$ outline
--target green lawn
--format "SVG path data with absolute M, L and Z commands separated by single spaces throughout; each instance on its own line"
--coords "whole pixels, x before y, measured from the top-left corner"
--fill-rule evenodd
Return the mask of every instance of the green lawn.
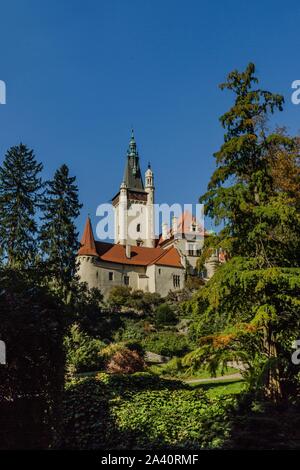
M 229 379 L 231 380 L 210 381 L 198 383 L 189 383 L 189 386 L 194 389 L 196 388 L 200 388 L 206 391 L 210 397 L 217 397 L 221 395 L 238 394 L 244 389 L 245 385 L 244 381 L 240 379 Z
M 205 369 L 202 369 L 194 372 L 193 374 L 182 371 L 176 371 L 168 370 L 168 363 L 162 364 L 150 366 L 148 370 L 152 372 L 165 378 L 171 378 L 169 379 L 175 378 L 180 380 L 201 379 L 208 379 L 212 378 L 210 372 Z M 229 367 L 223 371 L 223 375 L 229 375 L 234 374 L 239 372 L 238 370 L 232 367 Z M 218 368 L 216 372 L 216 377 L 221 376 L 222 374 L 222 369 Z

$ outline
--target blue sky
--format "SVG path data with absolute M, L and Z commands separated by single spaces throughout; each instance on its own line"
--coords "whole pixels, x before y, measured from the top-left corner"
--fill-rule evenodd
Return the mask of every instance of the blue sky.
M 61 163 L 67 163 L 77 178 L 83 207 L 78 226 L 81 231 L 87 213 L 95 214 L 97 205 L 110 199 L 117 191 L 122 177 L 131 126 L 134 127 L 143 170 L 151 160 L 155 176 L 157 202 L 197 203 L 198 196 L 204 192 L 214 167 L 213 153 L 220 147 L 223 133 L 218 118 L 231 104 L 231 94 L 218 90 L 218 85 L 232 69 L 245 67 L 249 61 L 255 62 L 262 87 L 284 94 L 286 100 L 285 111 L 275 116 L 274 123 L 287 125 L 294 134 L 300 129 L 300 107 L 291 103 L 291 82 L 300 78 L 300 3 L 295 1 L 284 2 L 272 0 L 243 2 L 234 0 L 223 1 L 171 0 L 50 0 L 12 0 L 1 3 L 0 51 L 0 78 L 7 84 L 7 105 L 0 105 L 0 162 L 7 148 L 22 141 L 35 150 L 37 158 L 44 163 L 44 177 L 49 178 Z

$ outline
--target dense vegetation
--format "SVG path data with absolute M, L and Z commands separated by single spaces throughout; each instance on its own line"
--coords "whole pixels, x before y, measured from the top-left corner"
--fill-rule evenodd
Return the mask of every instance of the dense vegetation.
M 297 339 L 300 323 L 300 216 L 299 138 L 288 136 L 284 129 L 268 130 L 268 116 L 283 107 L 283 97 L 258 88 L 254 65 L 250 63 L 244 72 L 233 71 L 221 88 L 234 92 L 234 106 L 220 118 L 225 131 L 224 143 L 215 155 L 217 166 L 206 192 L 201 198 L 208 216 L 222 225 L 218 234 L 207 237 L 198 265 L 200 272 L 206 259 L 218 248 L 225 252 L 227 261 L 205 285 L 200 279 L 189 279 L 184 290 L 169 294 L 164 300 L 157 294 L 134 291 L 126 286 L 113 288 L 106 300 L 97 289 L 88 290 L 76 277 L 76 253 L 79 246 L 76 219 L 81 208 L 75 179 L 64 164 L 56 171 L 52 181 L 44 182 L 41 177 L 42 164 L 37 161 L 33 151 L 21 144 L 8 150 L 0 171 L 0 339 L 6 342 L 8 364 L 0 366 L 0 411 L 7 425 L 1 428 L 1 447 L 6 448 L 151 448 L 155 447 L 214 448 L 299 448 L 299 367 L 291 361 L 293 341 Z M 234 377 L 232 383 L 188 383 L 181 380 L 196 378 L 211 380 L 211 376 L 236 373 L 239 364 L 242 376 Z

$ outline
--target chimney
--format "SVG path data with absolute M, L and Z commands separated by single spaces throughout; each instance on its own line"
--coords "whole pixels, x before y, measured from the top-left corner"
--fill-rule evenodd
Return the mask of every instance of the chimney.
M 165 221 L 162 225 L 162 239 L 165 240 L 168 238 L 168 225 Z
M 131 257 L 131 246 L 128 244 L 127 243 L 125 248 L 126 258 L 130 259 Z

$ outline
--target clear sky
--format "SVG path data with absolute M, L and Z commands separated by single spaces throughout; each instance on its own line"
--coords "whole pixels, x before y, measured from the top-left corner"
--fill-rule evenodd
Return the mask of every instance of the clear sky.
M 134 127 L 143 171 L 150 159 L 155 176 L 157 202 L 197 203 L 198 196 L 204 192 L 214 167 L 213 152 L 219 148 L 223 134 L 218 119 L 231 103 L 231 94 L 219 90 L 218 85 L 232 69 L 245 67 L 249 61 L 254 62 L 263 87 L 283 94 L 286 100 L 285 111 L 276 115 L 274 123 L 285 124 L 293 134 L 300 129 L 300 107 L 291 103 L 291 82 L 300 78 L 300 1 L 256 0 L 249 1 L 151 0 L 11 0 L 0 3 L 0 78 L 7 84 L 7 105 L 0 105 L 0 161 L 7 148 L 22 141 L 35 150 L 37 158 L 44 163 L 44 177 L 51 177 L 56 168 L 65 162 L 77 177 L 83 207 L 78 226 L 81 231 L 87 212 L 94 216 L 97 205 L 110 199 L 118 190 L 122 177 L 131 126 Z

